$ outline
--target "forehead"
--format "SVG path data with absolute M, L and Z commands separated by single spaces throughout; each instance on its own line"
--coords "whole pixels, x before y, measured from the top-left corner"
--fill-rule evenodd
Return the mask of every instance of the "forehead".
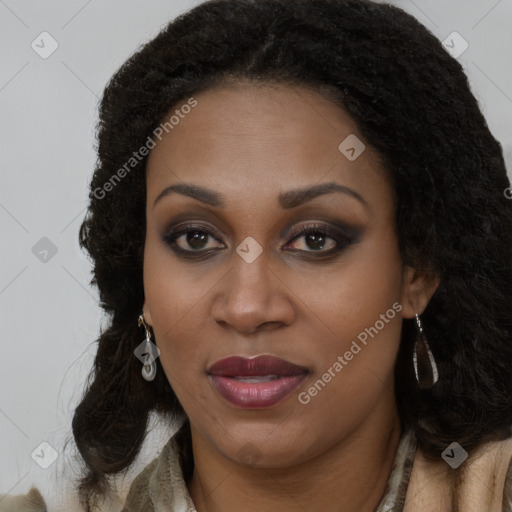
M 387 183 L 378 155 L 366 144 L 355 122 L 342 108 L 311 88 L 281 84 L 243 84 L 225 85 L 212 88 L 193 97 L 198 102 L 193 109 L 180 110 L 181 106 L 187 103 L 187 99 L 175 106 L 165 119 L 175 114 L 173 127 L 164 132 L 150 153 L 147 165 L 147 180 L 148 200 L 154 199 L 164 187 L 181 182 L 206 184 L 228 196 L 253 198 L 261 194 L 278 194 L 279 190 L 296 188 L 326 181 L 337 181 L 348 187 L 386 192 Z M 357 150 L 356 159 L 348 158 L 344 151 L 353 147 Z

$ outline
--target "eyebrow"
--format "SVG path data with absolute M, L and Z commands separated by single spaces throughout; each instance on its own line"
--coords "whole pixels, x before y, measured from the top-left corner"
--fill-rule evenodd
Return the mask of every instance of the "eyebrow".
M 348 187 L 334 182 L 328 182 L 299 189 L 295 189 L 280 193 L 278 199 L 280 206 L 284 209 L 291 209 L 299 206 L 322 195 L 333 193 L 341 193 L 356 199 L 364 205 L 368 206 L 366 201 L 360 194 Z M 220 194 L 212 190 L 202 186 L 186 183 L 180 183 L 169 186 L 162 190 L 153 203 L 153 208 L 162 198 L 170 195 L 176 193 L 192 198 L 214 207 L 225 208 L 225 202 Z

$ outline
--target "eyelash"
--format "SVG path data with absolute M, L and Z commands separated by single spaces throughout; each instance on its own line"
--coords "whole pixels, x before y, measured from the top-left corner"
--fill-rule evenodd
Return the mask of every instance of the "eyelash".
M 331 256 L 341 251 L 346 247 L 354 243 L 358 237 L 356 234 L 350 235 L 339 233 L 325 225 L 314 224 L 301 227 L 297 232 L 292 235 L 291 243 L 303 236 L 313 234 L 327 235 L 326 238 L 330 238 L 336 242 L 336 247 L 326 251 L 321 249 L 308 251 L 299 249 L 294 251 L 295 252 L 310 254 L 318 254 L 315 258 Z M 189 224 L 180 227 L 177 231 L 172 231 L 163 236 L 163 240 L 174 252 L 180 256 L 191 259 L 198 259 L 207 256 L 216 250 L 207 250 L 191 251 L 183 249 L 177 246 L 176 240 L 182 236 L 194 231 L 204 234 L 219 241 L 217 236 L 202 225 Z

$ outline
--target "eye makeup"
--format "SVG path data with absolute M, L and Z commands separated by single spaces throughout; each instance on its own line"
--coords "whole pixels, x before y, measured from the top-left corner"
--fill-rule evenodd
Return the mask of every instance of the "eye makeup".
M 334 257 L 349 246 L 359 242 L 363 229 L 340 222 L 334 223 L 316 221 L 304 224 L 295 230 L 291 229 L 287 235 L 289 239 L 283 247 L 284 250 L 300 257 L 308 259 L 324 259 Z M 226 244 L 222 240 L 222 236 L 210 226 L 197 222 L 190 222 L 167 228 L 162 236 L 162 240 L 178 257 L 186 259 L 204 259 L 226 248 Z M 305 240 L 302 244 L 304 249 L 289 247 L 297 244 L 301 239 Z M 214 241 L 215 245 L 210 247 Z

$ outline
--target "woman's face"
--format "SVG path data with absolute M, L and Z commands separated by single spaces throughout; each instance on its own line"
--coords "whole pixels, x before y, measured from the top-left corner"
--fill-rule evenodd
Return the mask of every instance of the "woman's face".
M 311 89 L 284 86 L 216 87 L 196 96 L 193 108 L 178 109 L 181 115 L 150 153 L 147 168 L 147 229 L 144 258 L 145 319 L 153 330 L 165 373 L 192 424 L 193 439 L 215 449 L 230 460 L 269 467 L 286 466 L 312 459 L 357 432 L 368 432 L 397 420 L 393 384 L 393 368 L 399 344 L 402 318 L 421 313 L 427 302 L 419 274 L 402 264 L 395 229 L 393 192 L 373 150 L 364 141 L 354 122 L 344 111 Z M 271 356 L 249 362 L 231 357 Z

